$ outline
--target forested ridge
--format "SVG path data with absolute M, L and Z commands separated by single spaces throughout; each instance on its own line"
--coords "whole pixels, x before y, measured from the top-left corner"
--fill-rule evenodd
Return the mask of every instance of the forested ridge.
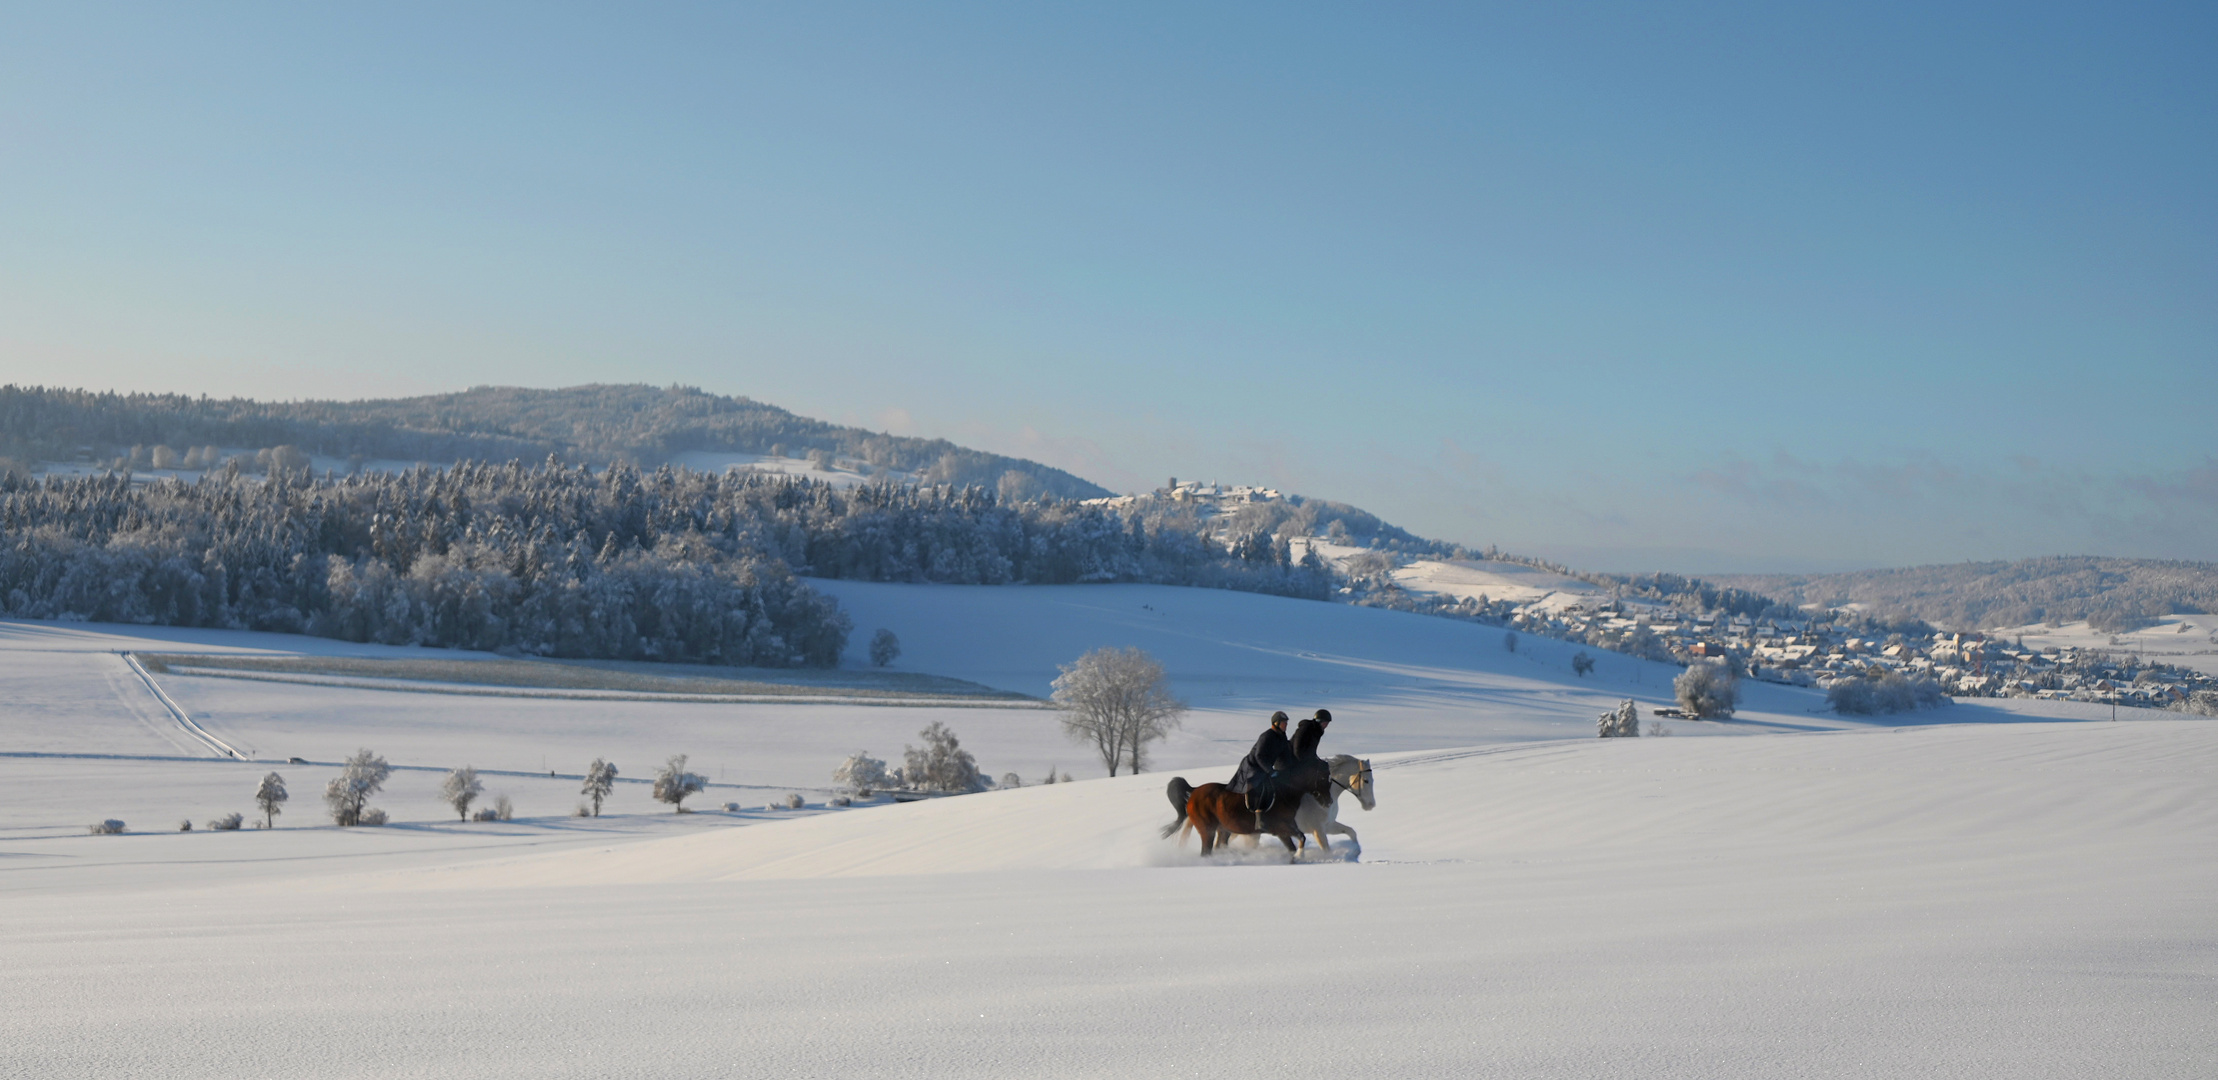
M 2060 556 L 2004 562 L 1973 562 L 1816 575 L 1769 575 L 1720 578 L 1797 602 L 1839 606 L 1854 603 L 1878 614 L 1906 616 L 1961 630 L 2089 620 L 2100 630 L 2130 630 L 2164 614 L 2218 611 L 2218 563 L 2077 556 Z
M 593 385 L 552 390 L 484 386 L 457 393 L 385 400 L 269 402 L 162 394 L 125 394 L 0 385 L 0 455 L 30 461 L 109 460 L 140 446 L 297 447 L 314 454 L 430 462 L 560 459 L 578 464 L 660 464 L 687 450 L 802 456 L 813 449 L 880 468 L 915 474 L 928 483 L 995 487 L 1010 471 L 1026 478 L 1025 490 L 1065 498 L 1091 498 L 1110 494 L 1096 484 L 1040 463 L 967 449 L 944 440 L 893 436 L 806 418 L 764 403 L 677 386 Z
M 280 469 L 263 479 L 219 469 L 192 480 L 133 481 L 128 474 L 0 478 L 0 611 L 9 616 L 262 629 L 380 642 L 513 650 L 535 655 L 626 658 L 770 666 L 836 664 L 852 627 L 842 611 L 796 576 L 975 584 L 1139 581 L 1224 587 L 1323 599 L 1331 592 L 1330 570 L 1265 534 L 1215 539 L 1176 519 L 1151 523 L 1096 505 L 1049 498 L 1007 503 L 985 488 L 877 483 L 850 488 L 772 475 L 566 465 L 551 461 L 332 476 Z

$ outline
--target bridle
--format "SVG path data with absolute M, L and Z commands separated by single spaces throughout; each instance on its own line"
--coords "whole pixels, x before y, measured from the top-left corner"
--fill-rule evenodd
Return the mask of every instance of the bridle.
M 1356 785 L 1343 782 L 1336 777 L 1328 776 L 1329 781 L 1351 795 L 1356 793 Z M 1372 770 L 1367 764 L 1355 774 L 1357 780 L 1367 787 L 1369 783 Z

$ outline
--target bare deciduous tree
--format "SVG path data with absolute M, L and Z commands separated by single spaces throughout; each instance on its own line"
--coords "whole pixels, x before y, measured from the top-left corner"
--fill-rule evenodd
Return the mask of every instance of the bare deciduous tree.
M 971 754 L 961 749 L 955 733 L 941 722 L 934 721 L 919 733 L 925 744 L 924 748 L 905 747 L 903 778 L 908 785 L 917 789 L 961 793 L 975 792 L 984 789 L 985 783 Z
M 440 793 L 442 800 L 457 810 L 459 819 L 469 821 L 469 806 L 485 790 L 473 766 L 466 765 L 450 772 L 443 781 Z
M 274 827 L 274 816 L 282 811 L 280 805 L 289 799 L 283 776 L 273 771 L 263 778 L 254 796 L 255 803 L 265 814 L 265 828 Z
M 1739 682 L 1735 674 L 1727 665 L 1697 662 L 1691 665 L 1674 682 L 1674 690 L 1680 706 L 1689 716 L 1706 719 L 1729 719 L 1739 701 Z
M 365 809 L 368 798 L 380 790 L 391 771 L 389 764 L 380 756 L 365 748 L 359 750 L 343 763 L 342 773 L 327 783 L 324 799 L 335 822 L 342 826 L 365 824 Z M 381 816 L 376 824 L 384 823 Z
M 673 755 L 657 773 L 653 785 L 652 792 L 654 799 L 671 804 L 677 812 L 682 813 L 684 799 L 705 789 L 706 777 L 685 770 L 689 755 Z
M 592 807 L 592 816 L 598 817 L 602 803 L 611 793 L 618 771 L 615 765 L 597 757 L 587 769 L 580 793 L 590 799 Z
M 1062 666 L 1062 673 L 1053 683 L 1053 700 L 1062 709 L 1065 734 L 1094 748 L 1113 777 L 1123 763 L 1136 775 L 1146 765 L 1146 744 L 1160 739 L 1178 727 L 1187 705 L 1171 695 L 1161 665 L 1141 649 L 1104 647 L 1083 655 L 1074 664 Z

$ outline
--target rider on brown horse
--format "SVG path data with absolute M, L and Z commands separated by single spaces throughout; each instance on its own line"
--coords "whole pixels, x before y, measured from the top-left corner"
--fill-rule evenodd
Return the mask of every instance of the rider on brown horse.
M 1259 813 L 1269 809 L 1275 802 L 1279 792 L 1279 775 L 1295 763 L 1294 747 L 1288 740 L 1285 729 L 1289 719 L 1282 710 L 1272 715 L 1269 727 L 1259 737 L 1227 786 L 1231 791 L 1243 794 L 1249 809 Z

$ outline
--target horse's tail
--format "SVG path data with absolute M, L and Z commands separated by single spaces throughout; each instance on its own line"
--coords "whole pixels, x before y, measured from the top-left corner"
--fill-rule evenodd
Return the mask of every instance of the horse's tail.
M 1189 802 L 1194 789 L 1191 784 L 1182 777 L 1174 777 L 1167 786 L 1166 793 L 1178 816 L 1169 824 L 1162 828 L 1160 835 L 1167 839 L 1179 830 L 1186 822 Z

